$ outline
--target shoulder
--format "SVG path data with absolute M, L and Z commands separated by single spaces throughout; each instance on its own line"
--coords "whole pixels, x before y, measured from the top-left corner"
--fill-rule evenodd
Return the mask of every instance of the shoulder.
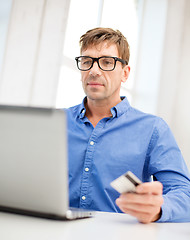
M 74 106 L 73 106 L 69 108 L 65 108 L 63 109 L 68 117 L 76 117 L 80 114 L 81 104 L 79 104 Z
M 173 139 L 174 137 L 172 132 L 169 126 L 164 119 L 159 116 L 154 115 L 152 114 L 146 113 L 132 107 L 129 110 L 128 114 L 126 115 L 126 119 L 128 115 L 132 125 L 134 124 L 136 127 L 135 126 L 136 131 L 143 132 L 143 133 L 147 132 L 150 137 L 150 141 L 152 142 L 156 142 L 159 139 Z
M 160 117 L 153 114 L 147 113 L 144 112 L 137 109 L 133 107 L 130 107 L 127 114 L 128 116 L 129 117 L 135 121 L 137 121 L 143 123 L 143 122 L 151 125 L 152 127 L 161 129 L 168 128 L 168 124 Z

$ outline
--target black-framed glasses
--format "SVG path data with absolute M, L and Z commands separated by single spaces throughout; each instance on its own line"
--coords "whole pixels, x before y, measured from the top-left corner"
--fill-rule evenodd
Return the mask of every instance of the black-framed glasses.
M 123 65 L 127 65 L 128 63 L 124 60 L 116 57 L 104 56 L 98 58 L 94 58 L 89 56 L 80 56 L 75 58 L 75 61 L 76 59 L 78 69 L 82 71 L 86 71 L 90 70 L 93 66 L 94 62 L 97 62 L 99 68 L 104 71 L 113 71 L 115 68 L 117 60 L 118 61 L 122 63 Z

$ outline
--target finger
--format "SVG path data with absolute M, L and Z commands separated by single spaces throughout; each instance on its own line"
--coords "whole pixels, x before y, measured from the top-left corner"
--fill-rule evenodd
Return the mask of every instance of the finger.
M 129 214 L 137 218 L 140 222 L 144 222 L 145 223 L 155 221 L 159 219 L 161 215 L 161 206 L 153 206 L 138 204 L 129 204 L 125 205 L 119 204 L 119 208 L 120 208 L 122 212 Z
M 156 213 L 160 211 L 161 207 L 160 205 L 151 205 L 137 204 L 132 203 L 125 205 L 121 205 L 119 206 L 121 210 L 122 208 L 125 212 L 134 211 L 140 213 L 154 214 L 156 211 Z
M 146 182 L 141 184 L 136 187 L 136 192 L 139 193 L 143 194 L 148 193 L 150 193 L 158 195 L 162 194 L 163 190 L 163 186 L 161 182 L 157 181 L 153 182 Z
M 128 211 L 127 214 L 131 214 L 130 215 L 137 218 L 139 222 L 144 223 L 148 223 L 156 221 L 160 218 L 161 214 L 161 210 L 158 210 L 160 211 L 156 214 L 155 215 L 153 214 L 146 213 L 133 211 L 129 210 L 126 211 Z
M 162 195 L 144 194 L 134 194 L 128 193 L 130 194 L 123 194 L 118 198 L 117 203 L 119 204 L 126 205 L 131 203 L 134 204 L 140 204 L 156 206 L 160 206 L 162 205 L 164 200 Z

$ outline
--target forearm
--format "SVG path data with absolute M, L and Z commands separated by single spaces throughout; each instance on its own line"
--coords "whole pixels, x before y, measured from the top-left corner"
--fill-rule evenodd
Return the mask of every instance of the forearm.
M 164 202 L 162 206 L 162 214 L 160 218 L 157 222 L 190 222 L 190 184 L 189 187 L 188 187 L 181 189 L 172 190 L 167 193 L 168 194 L 163 195 L 164 199 Z

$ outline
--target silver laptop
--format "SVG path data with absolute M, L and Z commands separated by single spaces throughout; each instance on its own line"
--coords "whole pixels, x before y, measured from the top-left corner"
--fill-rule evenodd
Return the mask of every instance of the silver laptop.
M 24 214 L 55 219 L 72 219 L 93 216 L 93 211 L 78 210 L 69 210 L 68 183 L 67 152 L 66 115 L 63 110 L 42 108 L 38 108 L 11 106 L 0 106 L 0 210 L 4 211 Z

